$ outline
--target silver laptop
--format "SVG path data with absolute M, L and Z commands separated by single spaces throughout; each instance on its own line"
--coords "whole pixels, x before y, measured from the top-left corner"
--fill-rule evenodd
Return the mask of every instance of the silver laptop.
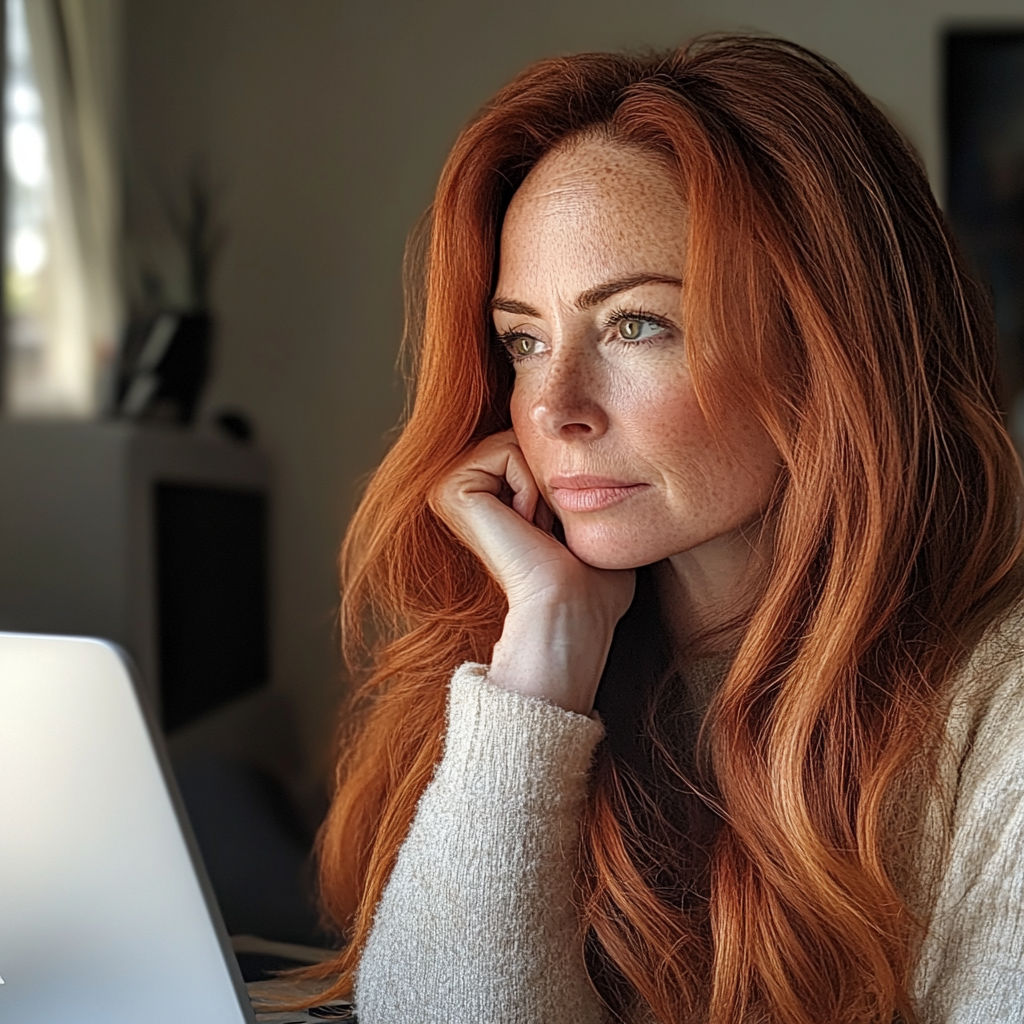
M 92 639 L 0 634 L 0 1022 L 73 1021 L 77 1024 L 255 1024 L 256 1018 L 172 780 L 158 732 L 139 701 L 123 656 L 112 645 Z M 260 1015 L 262 1020 L 309 1020 L 306 1014 Z

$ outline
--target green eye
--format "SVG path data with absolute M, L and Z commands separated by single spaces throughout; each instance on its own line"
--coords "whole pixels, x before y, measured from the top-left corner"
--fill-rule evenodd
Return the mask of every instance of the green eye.
M 618 333 L 623 340 L 630 341 L 646 340 L 663 332 L 665 328 L 653 321 L 644 318 L 634 317 L 624 317 L 617 322 Z
M 514 362 L 518 362 L 536 354 L 540 343 L 538 339 L 526 334 L 509 333 L 504 335 L 500 335 L 498 339 Z

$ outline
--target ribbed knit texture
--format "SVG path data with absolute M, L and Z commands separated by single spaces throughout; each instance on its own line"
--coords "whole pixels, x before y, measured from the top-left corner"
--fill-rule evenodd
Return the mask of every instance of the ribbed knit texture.
M 585 797 L 588 765 L 604 729 L 597 721 L 491 686 L 484 666 L 466 664 L 452 677 L 447 738 L 443 758 L 423 797 L 382 900 L 358 971 L 356 999 L 361 1024 L 533 1024 L 608 1024 L 609 1016 L 589 986 L 573 896 L 579 814 Z M 939 806 L 925 808 L 927 827 L 940 828 L 946 844 L 941 871 L 931 890 L 932 923 L 921 952 L 913 987 L 923 1024 L 999 1024 L 1024 1021 L 1024 622 L 1018 613 L 982 643 L 956 682 L 940 773 Z M 692 667 L 691 696 L 705 706 L 727 664 L 721 659 Z
M 935 889 L 931 928 L 920 954 L 914 987 L 923 1024 L 1021 1024 L 1024 1020 L 1024 656 L 1024 618 L 1015 614 L 977 650 L 955 686 L 942 767 L 946 805 L 933 812 L 932 819 L 949 829 L 944 868 Z
M 465 664 L 454 675 L 450 688 L 448 729 L 443 758 L 422 799 L 377 912 L 357 977 L 356 1000 L 360 1024 L 520 1024 L 524 1023 L 593 1024 L 607 1019 L 582 967 L 582 938 L 573 899 L 579 816 L 586 793 L 586 779 L 592 751 L 605 732 L 599 721 L 494 687 L 486 681 L 486 666 Z

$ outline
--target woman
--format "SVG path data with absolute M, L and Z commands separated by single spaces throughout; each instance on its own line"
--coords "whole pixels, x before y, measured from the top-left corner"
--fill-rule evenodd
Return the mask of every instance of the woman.
M 353 986 L 362 1021 L 489 1021 L 950 1022 L 1022 1018 L 1024 849 L 1020 475 L 995 399 L 993 326 L 984 296 L 968 275 L 914 154 L 882 115 L 835 66 L 792 44 L 757 38 L 720 38 L 660 57 L 586 55 L 535 64 L 498 95 L 454 145 L 434 203 L 421 316 L 416 400 L 402 434 L 369 487 L 344 548 L 345 615 L 352 644 L 368 614 L 381 635 L 320 847 L 324 906 L 351 943 L 329 970 L 335 995 Z

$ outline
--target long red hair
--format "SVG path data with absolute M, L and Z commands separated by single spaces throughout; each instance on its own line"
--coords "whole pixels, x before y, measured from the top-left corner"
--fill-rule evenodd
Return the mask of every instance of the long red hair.
M 683 277 L 688 360 L 697 391 L 711 421 L 738 400 L 754 411 L 782 454 L 783 480 L 771 509 L 775 558 L 730 670 L 704 721 L 701 764 L 674 773 L 650 767 L 672 757 L 657 720 L 671 717 L 672 685 L 651 686 L 646 714 L 628 722 L 647 739 L 631 744 L 615 719 L 598 754 L 581 832 L 579 886 L 588 964 L 597 989 L 617 1013 L 646 1006 L 658 1021 L 798 1023 L 915 1020 L 908 989 L 921 922 L 910 910 L 889 828 L 893 794 L 940 741 L 948 683 L 982 633 L 1021 596 L 1020 473 L 996 401 L 994 330 L 987 301 L 967 271 L 914 153 L 873 104 L 833 64 L 793 44 L 761 38 L 718 37 L 666 55 L 586 54 L 536 63 L 500 92 L 458 139 L 441 176 L 410 322 L 415 344 L 415 397 L 402 432 L 369 485 L 342 549 L 343 613 L 349 656 L 369 669 L 349 708 L 334 800 L 318 844 L 323 906 L 349 944 L 318 972 L 338 995 L 349 989 L 376 907 L 443 743 L 447 680 L 459 662 L 488 660 L 505 613 L 504 595 L 430 509 L 427 494 L 466 446 L 509 425 L 510 368 L 491 340 L 488 313 L 503 213 L 514 190 L 543 154 L 574 136 L 595 132 L 658 155 L 675 169 L 690 212 Z M 638 652 L 659 628 L 656 615 L 632 616 L 615 643 Z M 695 833 L 670 817 L 674 805 L 710 826 Z

